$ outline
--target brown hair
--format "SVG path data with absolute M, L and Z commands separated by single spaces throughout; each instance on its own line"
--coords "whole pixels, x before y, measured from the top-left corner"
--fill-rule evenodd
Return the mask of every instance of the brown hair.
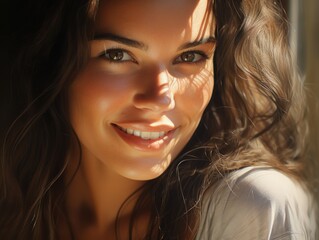
M 300 164 L 304 157 L 304 137 L 301 133 L 304 128 L 304 99 L 301 82 L 292 59 L 287 38 L 287 25 L 281 6 L 272 0 L 214 0 L 213 10 L 216 21 L 216 36 L 217 42 L 214 59 L 215 85 L 213 96 L 205 111 L 199 126 L 189 143 L 178 157 L 161 176 L 147 183 L 143 188 L 132 217 L 130 232 L 132 234 L 135 217 L 145 202 L 151 202 L 153 209 L 149 226 L 145 239 L 182 239 L 195 237 L 197 230 L 201 200 L 205 190 L 230 171 L 252 165 L 270 165 L 296 177 L 301 176 Z M 93 35 L 94 16 L 99 2 L 94 0 L 61 1 L 44 2 L 40 1 L 28 5 L 32 10 L 24 8 L 24 13 L 33 12 L 35 18 L 28 25 L 33 27 L 31 33 L 23 33 L 25 43 L 18 51 L 10 79 L 13 83 L 13 96 L 20 96 L 11 101 L 10 106 L 13 111 L 9 120 L 11 124 L 6 132 L 1 153 L 0 208 L 0 237 L 7 239 L 57 239 L 57 218 L 62 212 L 64 192 L 68 183 L 63 182 L 62 176 L 68 163 L 65 156 L 75 134 L 67 118 L 66 100 L 66 91 L 70 83 L 86 62 L 88 55 L 88 41 Z
M 18 18 L 16 32 L 12 39 L 21 38 L 15 45 L 18 49 L 15 61 L 12 65 L 10 78 L 12 89 L 10 105 L 11 113 L 8 118 L 11 123 L 5 134 L 1 156 L 0 208 L 2 213 L 0 217 L 0 238 L 7 239 L 56 239 L 56 216 L 60 214 L 65 184 L 62 180 L 63 173 L 68 163 L 65 159 L 67 149 L 69 148 L 73 131 L 68 122 L 65 100 L 67 87 L 76 74 L 84 65 L 88 56 L 88 40 L 93 29 L 91 25 L 94 16 L 93 1 L 41 1 L 33 0 L 24 4 L 19 2 L 18 7 L 14 11 L 22 10 Z
M 155 183 L 155 188 L 154 200 L 160 208 L 156 210 L 164 239 L 183 239 L 182 233 L 195 237 L 199 219 L 201 200 L 206 189 L 216 182 L 230 171 L 253 165 L 264 165 L 273 167 L 300 180 L 303 178 L 302 167 L 305 151 L 304 147 L 307 127 L 305 121 L 305 106 L 302 82 L 296 69 L 288 42 L 288 25 L 283 11 L 279 3 L 267 0 L 247 0 L 241 1 L 233 0 L 227 1 L 215 0 L 213 9 L 216 20 L 216 36 L 217 42 L 214 59 L 215 77 L 215 85 L 212 98 L 192 139 L 179 158 L 173 162 L 168 170 Z

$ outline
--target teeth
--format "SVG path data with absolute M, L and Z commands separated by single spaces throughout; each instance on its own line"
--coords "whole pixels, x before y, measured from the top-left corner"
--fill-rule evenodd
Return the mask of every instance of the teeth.
M 141 138 L 144 139 L 150 139 L 151 133 L 149 132 L 142 132 L 141 134 Z
M 167 133 L 163 131 L 159 132 L 147 132 L 139 131 L 139 130 L 120 128 L 128 134 L 136 136 L 146 140 L 151 139 L 156 139 L 161 137 L 165 135 Z
M 134 129 L 133 135 L 139 137 L 141 136 L 141 131 L 135 130 Z
M 125 131 L 129 134 L 133 134 L 134 130 L 132 129 L 126 129 Z

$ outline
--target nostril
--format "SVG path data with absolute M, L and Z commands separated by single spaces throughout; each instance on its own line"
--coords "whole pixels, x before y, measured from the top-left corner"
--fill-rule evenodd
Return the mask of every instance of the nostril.
M 169 91 L 165 91 L 165 92 L 158 96 L 159 102 L 164 105 L 169 105 L 172 101 L 172 97 Z

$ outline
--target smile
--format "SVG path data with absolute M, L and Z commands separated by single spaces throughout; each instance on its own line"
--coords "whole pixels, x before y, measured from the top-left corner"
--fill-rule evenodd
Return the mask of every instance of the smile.
M 145 129 L 144 131 L 135 129 L 128 127 L 120 126 L 115 124 L 111 124 L 113 125 L 115 131 L 121 138 L 125 142 L 129 145 L 138 150 L 145 151 L 150 151 L 159 150 L 166 146 L 173 138 L 177 129 L 165 126 L 160 129 L 153 129 L 158 131 L 152 131 Z
M 133 135 L 137 137 L 139 137 L 146 140 L 151 139 L 151 140 L 160 138 L 167 134 L 168 133 L 163 131 L 159 132 L 150 132 L 137 130 L 129 128 L 125 128 L 119 127 L 120 129 L 128 134 Z

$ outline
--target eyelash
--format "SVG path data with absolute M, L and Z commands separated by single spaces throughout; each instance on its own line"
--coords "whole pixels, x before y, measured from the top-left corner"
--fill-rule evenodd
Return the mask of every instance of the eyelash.
M 188 51 L 181 53 L 178 57 L 174 59 L 173 64 L 178 64 L 182 63 L 187 64 L 198 64 L 202 62 L 207 60 L 209 57 L 205 52 L 197 50 L 191 50 L 189 51 Z M 183 61 L 182 58 L 183 55 L 187 55 L 188 54 L 194 54 L 196 59 L 196 55 L 198 55 L 200 59 L 197 60 L 193 62 L 194 61 L 187 62 L 189 61 Z M 181 60 L 178 60 L 179 59 Z
M 111 48 L 104 51 L 100 54 L 97 56 L 111 63 L 120 64 L 126 63 L 129 62 L 138 63 L 131 52 L 125 49 L 121 48 Z M 198 64 L 202 62 L 207 60 L 209 57 L 205 52 L 197 50 L 192 50 L 181 53 L 177 58 L 173 59 L 173 64 Z M 183 61 L 182 59 L 183 55 L 187 55 L 188 54 L 193 54 L 195 59 L 199 57 L 200 59 L 197 60 L 193 62 L 194 61 Z M 112 52 L 115 53 L 122 53 L 121 57 L 122 58 L 118 60 L 110 59 L 110 55 Z M 129 59 L 122 60 L 125 55 L 128 55 L 124 58 L 131 58 Z M 198 55 L 197 57 L 195 56 Z
M 111 48 L 103 51 L 98 57 L 103 59 L 111 63 L 115 63 L 117 64 L 122 63 L 126 63 L 131 61 L 132 62 L 137 63 L 137 62 L 133 56 L 133 54 L 129 51 L 125 49 L 119 48 Z M 113 53 L 111 52 L 122 52 L 124 56 L 125 54 L 129 56 L 130 59 L 124 61 L 120 59 L 121 60 L 114 60 L 110 59 L 109 54 Z M 107 55 L 108 53 L 108 57 Z

